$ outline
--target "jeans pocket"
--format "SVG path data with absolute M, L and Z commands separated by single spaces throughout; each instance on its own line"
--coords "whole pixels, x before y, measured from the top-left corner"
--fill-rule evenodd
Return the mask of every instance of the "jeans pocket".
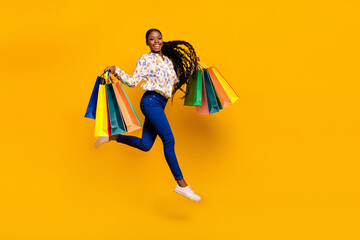
M 154 97 L 150 96 L 146 96 L 142 98 L 140 103 L 140 107 L 143 112 L 144 107 L 145 108 L 148 108 L 154 106 L 154 103 L 156 100 Z

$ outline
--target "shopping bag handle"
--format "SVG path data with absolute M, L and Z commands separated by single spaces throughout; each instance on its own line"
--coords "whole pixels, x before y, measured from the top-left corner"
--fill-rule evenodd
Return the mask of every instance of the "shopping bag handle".
M 104 71 L 100 76 L 101 77 L 106 73 L 110 71 L 111 70 L 106 70 L 108 71 Z
M 195 66 L 196 70 L 201 70 L 201 68 L 199 64 L 200 60 L 200 58 L 196 56 L 195 59 Z
M 208 66 L 204 64 L 199 62 L 198 60 L 197 62 L 197 67 L 201 70 L 209 68 Z
M 99 76 L 102 78 L 101 84 L 106 84 L 103 82 L 107 79 L 105 79 L 105 75 L 109 70 L 105 71 Z
M 100 77 L 102 77 L 101 85 L 102 83 L 102 85 L 107 84 L 109 84 L 113 82 L 110 77 L 110 71 L 108 70 L 109 71 L 104 71 L 102 75 L 101 73 Z
M 110 71 L 107 71 L 106 75 L 105 73 L 105 78 L 106 84 L 110 84 L 113 83 L 113 82 L 110 76 Z

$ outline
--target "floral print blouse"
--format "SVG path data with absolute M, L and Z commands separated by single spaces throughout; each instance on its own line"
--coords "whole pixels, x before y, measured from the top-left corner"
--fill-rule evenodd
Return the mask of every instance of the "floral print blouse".
M 167 98 L 171 98 L 174 84 L 179 81 L 172 62 L 167 56 L 163 55 L 164 59 L 158 53 L 150 52 L 150 53 L 142 55 L 138 60 L 134 71 L 132 75 L 128 75 L 122 70 L 115 66 L 116 68 L 114 76 L 127 86 L 132 87 L 136 86 L 142 79 L 146 82 L 141 84 L 141 88 L 145 91 L 155 91 L 161 94 Z

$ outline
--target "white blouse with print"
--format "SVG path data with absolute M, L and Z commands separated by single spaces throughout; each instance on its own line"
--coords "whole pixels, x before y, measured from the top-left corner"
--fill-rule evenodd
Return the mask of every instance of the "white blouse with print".
M 172 62 L 167 56 L 163 55 L 164 59 L 158 53 L 150 52 L 150 53 L 142 55 L 138 60 L 134 71 L 132 75 L 128 75 L 122 70 L 117 67 L 115 71 L 114 76 L 127 86 L 132 87 L 136 86 L 141 80 L 146 81 L 140 87 L 145 91 L 156 91 L 158 92 L 167 98 L 171 98 L 174 84 L 179 81 Z

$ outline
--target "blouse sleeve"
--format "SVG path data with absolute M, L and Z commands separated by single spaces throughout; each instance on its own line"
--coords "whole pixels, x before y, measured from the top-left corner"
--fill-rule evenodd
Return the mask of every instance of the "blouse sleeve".
M 136 66 L 132 75 L 128 75 L 122 70 L 115 66 L 116 68 L 114 75 L 114 76 L 127 86 L 132 87 L 136 86 L 141 80 L 146 80 L 149 75 L 149 71 L 148 64 L 144 56 L 141 56 L 138 60 Z

